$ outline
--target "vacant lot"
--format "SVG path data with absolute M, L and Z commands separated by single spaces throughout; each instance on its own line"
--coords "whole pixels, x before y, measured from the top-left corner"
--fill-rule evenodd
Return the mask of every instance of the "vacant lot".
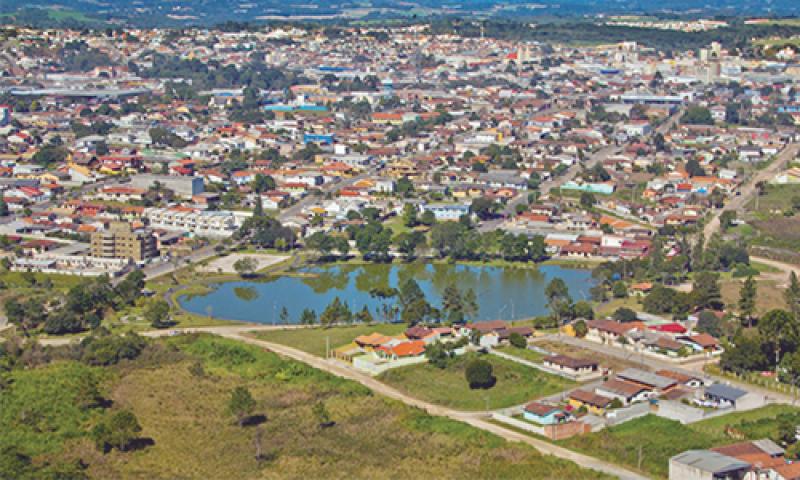
M 43 367 L 14 371 L 14 382 L 0 392 L 0 448 L 13 444 L 37 462 L 75 466 L 80 459 L 89 478 L 273 479 L 298 478 L 559 478 L 594 479 L 602 476 L 565 461 L 543 456 L 530 447 L 511 443 L 461 423 L 437 417 L 373 395 L 360 385 L 281 358 L 257 348 L 209 336 L 183 336 L 158 341 L 176 348 L 159 348 L 134 361 L 103 369 L 66 361 Z M 142 426 L 141 437 L 148 439 L 151 445 L 126 453 L 112 452 L 104 455 L 96 450 L 87 433 L 101 409 L 78 409 L 73 398 L 81 390 L 79 378 L 89 374 L 102 378 L 102 394 L 113 402 L 113 408 L 131 408 Z M 225 411 L 232 390 L 239 385 L 249 388 L 256 402 L 255 414 L 265 415 L 259 426 L 239 427 Z M 322 429 L 311 408 L 322 401 L 335 425 Z M 258 430 L 262 431 L 263 461 L 256 461 L 254 441 Z M 0 478 L 20 478 L 8 470 L 17 466 L 5 461 L 0 462 Z M 24 478 L 73 478 L 62 474 Z
M 474 357 L 474 353 L 455 358 L 444 370 L 428 364 L 423 364 L 393 369 L 381 374 L 378 379 L 414 397 L 456 409 L 467 410 L 480 410 L 501 408 L 525 403 L 537 398 L 548 396 L 573 387 L 577 384 L 557 376 L 547 374 L 536 369 L 494 356 L 487 355 L 480 357 L 492 363 L 496 384 L 488 390 L 470 389 L 465 377 L 466 364 Z
M 725 433 L 726 427 L 730 426 L 749 440 L 768 438 L 777 439 L 777 424 L 776 417 L 780 414 L 791 413 L 800 419 L 800 409 L 782 405 L 771 405 L 750 412 L 734 413 L 688 425 L 683 425 L 678 422 L 650 415 L 595 433 L 583 436 L 570 438 L 559 443 L 567 447 L 592 455 L 598 456 L 654 477 L 663 478 L 668 477 L 668 461 L 670 457 L 689 449 L 703 449 L 739 442 Z
M 783 287 L 779 288 L 777 283 L 772 280 L 757 281 L 756 315 L 761 315 L 772 309 L 781 308 L 785 308 L 785 301 L 783 297 Z M 732 279 L 725 281 L 720 281 L 720 288 L 723 301 L 729 309 L 737 310 L 741 286 L 744 279 Z
M 289 346 L 321 357 L 325 357 L 326 349 L 326 339 L 331 349 L 351 343 L 355 337 L 362 335 L 368 335 L 374 332 L 386 335 L 397 335 L 405 331 L 407 327 L 405 324 L 377 324 L 375 325 L 363 325 L 342 327 L 293 329 L 258 332 L 256 336 L 261 339 Z

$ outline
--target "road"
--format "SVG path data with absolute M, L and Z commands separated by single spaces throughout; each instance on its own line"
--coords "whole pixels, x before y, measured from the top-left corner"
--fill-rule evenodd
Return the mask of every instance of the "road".
M 590 155 L 588 159 L 583 162 L 576 162 L 563 174 L 553 179 L 541 183 L 539 189 L 540 195 L 547 195 L 551 190 L 559 188 L 566 183 L 575 179 L 584 168 L 589 169 L 602 162 L 612 155 L 616 155 L 622 151 L 621 147 L 613 145 L 608 145 Z M 506 219 L 511 218 L 516 214 L 516 205 L 526 202 L 528 192 L 522 191 L 508 202 L 502 212 L 505 218 L 495 219 L 483 222 L 478 230 L 482 232 L 492 231 L 500 227 Z M 657 133 L 665 134 L 675 126 L 682 116 L 685 110 L 681 108 L 662 124 L 651 132 L 643 141 L 647 140 Z
M 785 404 L 794 404 L 791 395 L 787 395 L 750 384 L 746 384 L 706 373 L 703 369 L 707 363 L 712 363 L 716 360 L 699 360 L 695 362 L 684 364 L 677 364 L 665 361 L 649 356 L 643 355 L 611 345 L 604 345 L 588 340 L 562 335 L 553 334 L 542 337 L 537 337 L 537 340 L 544 339 L 558 342 L 626 360 L 640 363 L 644 368 L 654 371 L 665 369 L 681 372 L 696 376 L 701 375 L 707 379 L 723 383 L 727 383 L 757 394 L 762 395 L 771 402 Z
M 705 226 L 703 231 L 706 243 L 708 242 L 713 234 L 719 231 L 720 227 L 720 217 L 724 210 L 740 211 L 757 192 L 757 184 L 771 180 L 776 174 L 785 168 L 789 161 L 794 159 L 800 149 L 800 144 L 795 143 L 791 143 L 779 153 L 775 159 L 765 168 L 756 174 L 746 183 L 739 188 L 740 195 L 733 197 L 723 209 L 719 209 L 714 214 L 712 218 Z
M 175 270 L 192 263 L 197 263 L 218 255 L 213 246 L 209 245 L 194 251 L 187 256 L 181 257 L 179 262 L 162 262 L 149 264 L 143 268 L 146 278 L 151 279 L 174 272 Z M 307 195 L 294 204 L 284 209 L 278 214 L 278 218 L 281 222 L 285 222 L 292 217 L 301 213 L 303 209 L 317 201 L 323 197 L 319 196 Z M 368 178 L 376 173 L 374 167 L 359 175 L 342 180 L 338 182 L 333 182 L 323 185 L 321 189 L 323 195 L 344 188 L 351 186 L 360 180 Z M 234 248 L 239 245 L 235 244 L 231 246 Z
M 578 453 L 543 440 L 513 431 L 489 421 L 489 412 L 468 412 L 455 410 L 430 403 L 410 396 L 377 380 L 371 376 L 356 370 L 341 362 L 322 358 L 294 348 L 248 336 L 247 332 L 294 328 L 310 328 L 306 326 L 232 325 L 228 326 L 190 328 L 177 330 L 186 333 L 197 332 L 209 333 L 260 347 L 339 377 L 358 382 L 376 393 L 413 407 L 421 409 L 432 415 L 445 417 L 465 423 L 496 435 L 509 441 L 528 444 L 544 454 L 571 461 L 585 468 L 596 470 L 626 480 L 644 480 L 648 478 L 600 459 Z M 172 335 L 176 330 L 156 330 L 142 333 L 142 335 L 153 338 Z M 40 343 L 47 345 L 64 345 L 78 339 L 41 339 Z

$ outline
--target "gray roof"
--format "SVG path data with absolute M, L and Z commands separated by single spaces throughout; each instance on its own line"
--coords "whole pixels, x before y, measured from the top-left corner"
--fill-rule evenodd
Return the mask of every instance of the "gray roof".
M 748 392 L 731 386 L 719 383 L 716 383 L 706 388 L 705 393 L 709 395 L 727 400 L 734 401 L 746 395 Z
M 756 446 L 764 452 L 771 456 L 780 456 L 784 454 L 785 450 L 778 445 L 773 441 L 767 438 L 758 440 L 751 442 Z
M 628 368 L 617 374 L 618 377 L 636 382 L 642 384 L 649 385 L 659 389 L 665 389 L 677 384 L 676 380 L 635 368 Z
M 671 458 L 670 462 L 678 463 L 696 468 L 705 472 L 710 472 L 714 474 L 721 474 L 734 471 L 748 469 L 752 466 L 749 463 L 741 461 L 735 458 L 715 452 L 707 450 L 689 450 Z

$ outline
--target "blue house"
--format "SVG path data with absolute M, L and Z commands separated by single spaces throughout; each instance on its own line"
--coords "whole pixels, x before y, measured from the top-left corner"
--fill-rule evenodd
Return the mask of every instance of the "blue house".
M 543 425 L 553 425 L 567 422 L 571 416 L 559 407 L 538 402 L 532 402 L 524 407 L 523 419 Z

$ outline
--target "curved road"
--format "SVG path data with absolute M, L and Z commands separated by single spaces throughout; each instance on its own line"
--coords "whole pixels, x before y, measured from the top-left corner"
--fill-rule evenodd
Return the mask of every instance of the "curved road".
M 246 324 L 239 325 L 147 331 L 141 334 L 150 337 L 159 337 L 172 335 L 178 332 L 188 333 L 203 332 L 261 347 L 280 355 L 303 363 L 336 376 L 358 382 L 374 392 L 403 403 L 423 410 L 432 415 L 447 417 L 470 425 L 496 435 L 509 441 L 526 443 L 542 453 L 571 461 L 585 468 L 591 469 L 626 480 L 646 480 L 647 477 L 600 459 L 588 456 L 524 434 L 513 431 L 488 421 L 489 412 L 464 412 L 437 405 L 412 397 L 340 362 L 325 359 L 291 347 L 255 338 L 247 333 L 257 331 L 280 330 L 288 328 L 311 328 L 307 326 L 279 326 Z M 41 339 L 40 343 L 47 345 L 65 345 L 78 338 L 64 339 Z

